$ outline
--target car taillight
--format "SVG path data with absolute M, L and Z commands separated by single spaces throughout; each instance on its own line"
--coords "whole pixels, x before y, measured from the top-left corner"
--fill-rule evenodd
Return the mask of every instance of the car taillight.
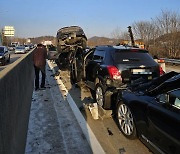
M 159 70 L 161 76 L 162 74 L 163 76 L 164 72 L 161 66 L 159 66 Z
M 114 66 L 109 66 L 107 67 L 110 77 L 113 79 L 118 79 L 122 80 L 121 75 L 118 69 Z
M 158 61 L 157 59 L 158 63 L 162 63 L 166 62 L 162 59 L 158 59 Z

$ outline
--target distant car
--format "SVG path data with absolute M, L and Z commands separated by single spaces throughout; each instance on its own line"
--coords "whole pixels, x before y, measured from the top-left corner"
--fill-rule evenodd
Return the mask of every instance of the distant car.
M 119 96 L 117 103 L 116 114 L 117 123 L 120 129 L 124 136 L 130 139 L 135 139 L 133 138 L 139 137 L 141 141 L 149 147 L 154 153 L 158 153 L 179 154 L 180 152 L 180 91 L 180 73 L 171 72 L 156 79 L 151 82 L 142 84 L 136 89 L 132 91 L 128 89 L 123 91 L 120 91 Z
M 26 51 L 25 46 L 17 46 L 15 49 L 15 54 L 20 53 L 26 53 Z
M 35 45 L 31 44 L 29 45 L 30 49 L 33 49 L 35 47 L 33 46 Z
M 14 45 L 9 45 L 8 48 L 8 50 L 13 51 L 15 50 L 16 46 Z
M 6 62 L 10 62 L 10 52 L 9 52 L 7 47 L 5 46 L 0 46 L 0 62 L 3 66 L 4 64 L 5 66 Z
M 25 50 L 27 51 L 31 50 L 30 49 L 29 45 L 23 45 L 25 46 Z
M 48 59 L 51 60 L 57 60 L 57 59 L 59 55 L 57 51 L 57 48 L 56 47 L 52 45 L 48 45 L 47 48 L 47 53 L 48 51 L 47 55 L 48 53 Z

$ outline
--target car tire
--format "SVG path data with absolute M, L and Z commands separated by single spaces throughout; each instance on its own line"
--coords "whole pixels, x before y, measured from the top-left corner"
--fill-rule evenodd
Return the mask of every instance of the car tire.
M 126 137 L 130 139 L 136 139 L 137 137 L 137 133 L 135 124 L 133 115 L 130 108 L 125 104 L 121 101 L 120 101 L 117 106 L 116 115 L 117 123 L 120 130 L 123 134 Z
M 9 64 L 10 60 L 10 54 L 7 61 Z
M 6 59 L 4 58 L 2 62 L 3 67 L 6 63 Z
M 106 88 L 102 86 L 104 85 L 100 84 L 102 83 L 98 83 L 95 88 L 95 99 L 97 103 L 97 104 L 103 108 L 104 108 L 104 106 L 105 104 L 104 105 L 105 99 L 104 97 L 106 96 L 104 96 Z

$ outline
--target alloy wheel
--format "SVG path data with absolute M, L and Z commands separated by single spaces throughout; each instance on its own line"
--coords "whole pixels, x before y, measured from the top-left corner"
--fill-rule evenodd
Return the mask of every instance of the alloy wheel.
M 96 100 L 99 106 L 100 104 L 101 108 L 103 105 L 103 101 L 104 97 L 103 96 L 103 92 L 102 88 L 98 86 L 96 90 Z
M 121 104 L 118 109 L 118 120 L 120 128 L 124 134 L 128 136 L 132 135 L 135 128 L 134 127 L 134 123 L 133 116 L 129 108 L 129 107 L 124 104 Z

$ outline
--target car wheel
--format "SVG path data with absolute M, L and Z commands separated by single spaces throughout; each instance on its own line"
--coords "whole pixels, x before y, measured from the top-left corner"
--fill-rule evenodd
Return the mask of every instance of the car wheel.
M 10 54 L 7 61 L 9 64 L 10 60 Z
M 118 104 L 116 116 L 117 120 L 118 126 L 123 134 L 124 134 L 124 136 L 130 139 L 135 139 L 137 136 L 136 128 L 135 125 L 133 115 L 130 109 L 127 105 L 122 102 L 121 102 Z
M 104 89 L 101 83 L 98 83 L 96 86 L 95 91 L 95 95 L 96 101 L 99 106 L 104 107 L 104 99 L 105 87 Z
M 6 59 L 4 58 L 2 62 L 3 67 L 6 63 Z

